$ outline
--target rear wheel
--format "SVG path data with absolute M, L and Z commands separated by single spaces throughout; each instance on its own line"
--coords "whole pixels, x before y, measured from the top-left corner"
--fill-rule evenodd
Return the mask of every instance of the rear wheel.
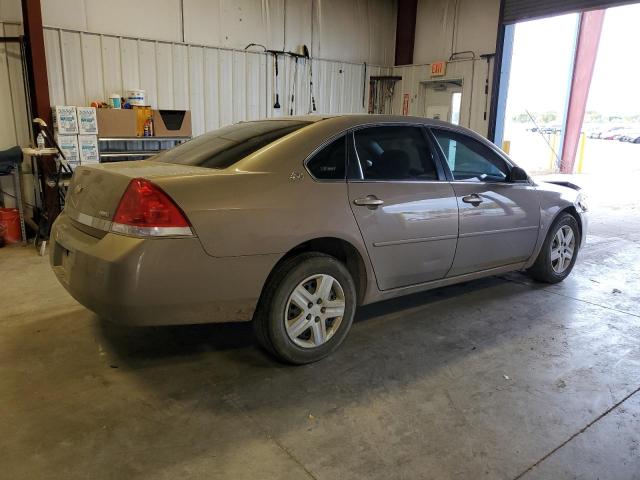
M 266 286 L 254 319 L 254 328 L 259 342 L 269 351 L 284 361 L 296 364 L 303 364 L 318 361 L 333 352 L 343 341 L 351 326 L 356 307 L 355 286 L 352 278 L 345 266 L 335 258 L 321 253 L 304 253 L 287 260 L 277 267 Z
M 558 283 L 568 276 L 576 262 L 580 241 L 578 225 L 576 219 L 571 215 L 567 213 L 563 213 L 556 220 L 552 226 L 534 264 L 528 271 L 529 275 L 536 280 L 547 283 Z

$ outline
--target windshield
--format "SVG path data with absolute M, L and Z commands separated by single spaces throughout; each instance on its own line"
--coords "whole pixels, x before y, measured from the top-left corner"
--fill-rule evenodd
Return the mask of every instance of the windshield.
M 219 169 L 227 168 L 243 158 L 292 132 L 293 132 L 311 123 L 295 120 L 264 120 L 262 121 L 245 122 L 225 127 L 199 136 L 172 149 L 163 152 L 152 159 L 155 161 Z

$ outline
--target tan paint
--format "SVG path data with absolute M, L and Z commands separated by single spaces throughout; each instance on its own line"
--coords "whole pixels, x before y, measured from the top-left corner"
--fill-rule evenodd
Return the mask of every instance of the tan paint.
M 534 260 L 552 220 L 562 208 L 574 205 L 575 191 L 563 187 L 531 185 L 525 189 L 531 194 L 518 200 L 541 211 L 541 228 L 527 237 L 529 256 L 516 254 L 502 260 L 493 258 L 484 271 L 459 270 L 464 275 L 444 277 L 454 261 L 457 232 L 455 185 L 440 181 L 423 210 L 415 210 L 416 197 L 421 202 L 420 188 L 428 192 L 428 182 L 414 184 L 382 182 L 375 186 L 397 211 L 409 214 L 378 219 L 374 213 L 351 209 L 353 199 L 375 187 L 370 182 L 317 181 L 305 170 L 304 161 L 319 147 L 352 128 L 376 123 L 423 124 L 451 128 L 488 143 L 468 130 L 434 121 L 410 117 L 358 115 L 326 118 L 305 117 L 313 123 L 247 157 L 225 171 L 148 161 L 116 163 L 76 169 L 65 211 L 54 224 L 51 237 L 51 263 L 62 284 L 81 303 L 105 317 L 120 322 L 144 325 L 244 321 L 251 319 L 267 277 L 280 259 L 303 242 L 325 237 L 338 238 L 352 245 L 363 260 L 365 290 L 361 303 L 368 303 L 523 267 Z M 78 220 L 112 216 L 130 179 L 138 177 L 149 178 L 168 193 L 185 212 L 193 227 L 195 238 L 142 239 L 106 232 L 104 225 L 82 225 Z M 490 251 L 494 258 L 507 241 L 523 236 L 520 232 L 493 245 L 490 236 L 473 249 L 480 257 Z M 476 228 L 495 226 L 495 211 L 474 210 Z M 521 214 L 513 216 L 513 225 L 530 227 Z M 397 221 L 418 221 L 403 230 L 392 226 Z M 426 259 L 424 272 L 417 268 L 415 259 Z M 511 227 L 508 213 L 497 227 Z M 372 249 L 380 249 L 380 254 L 371 255 Z M 376 282 L 376 274 L 385 277 Z M 500 156 L 505 154 L 491 146 Z

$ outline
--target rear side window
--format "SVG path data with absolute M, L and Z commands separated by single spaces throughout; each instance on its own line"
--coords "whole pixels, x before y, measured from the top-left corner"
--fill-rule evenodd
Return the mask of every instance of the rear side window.
M 199 136 L 183 144 L 162 153 L 153 158 L 154 161 L 219 169 L 227 168 L 242 159 L 283 137 L 311 123 L 297 120 L 264 120 L 262 121 L 244 122 L 222 128 Z
M 489 148 L 476 140 L 465 135 L 454 132 L 434 129 L 433 132 L 439 145 L 442 149 L 455 181 L 479 182 L 483 181 L 498 182 L 506 181 L 509 173 L 509 167 L 505 161 Z
M 345 179 L 346 151 L 346 137 L 342 136 L 325 147 L 310 159 L 307 163 L 307 167 L 310 172 L 316 179 L 331 180 L 341 180 Z
M 356 151 L 364 180 L 423 180 L 427 181 L 438 180 L 438 176 L 433 155 L 426 141 L 422 128 L 410 126 L 381 126 L 361 129 L 354 132 Z

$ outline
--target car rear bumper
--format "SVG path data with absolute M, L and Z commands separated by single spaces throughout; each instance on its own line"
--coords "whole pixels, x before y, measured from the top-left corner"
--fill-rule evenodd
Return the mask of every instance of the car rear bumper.
M 113 322 L 136 325 L 168 325 L 251 320 L 265 280 L 280 255 L 262 255 L 235 257 L 212 257 L 205 252 L 197 238 L 181 238 L 145 239 L 110 233 L 98 238 L 83 231 L 63 212 L 53 225 L 50 243 L 50 263 L 59 281 L 76 300 L 102 317 Z

